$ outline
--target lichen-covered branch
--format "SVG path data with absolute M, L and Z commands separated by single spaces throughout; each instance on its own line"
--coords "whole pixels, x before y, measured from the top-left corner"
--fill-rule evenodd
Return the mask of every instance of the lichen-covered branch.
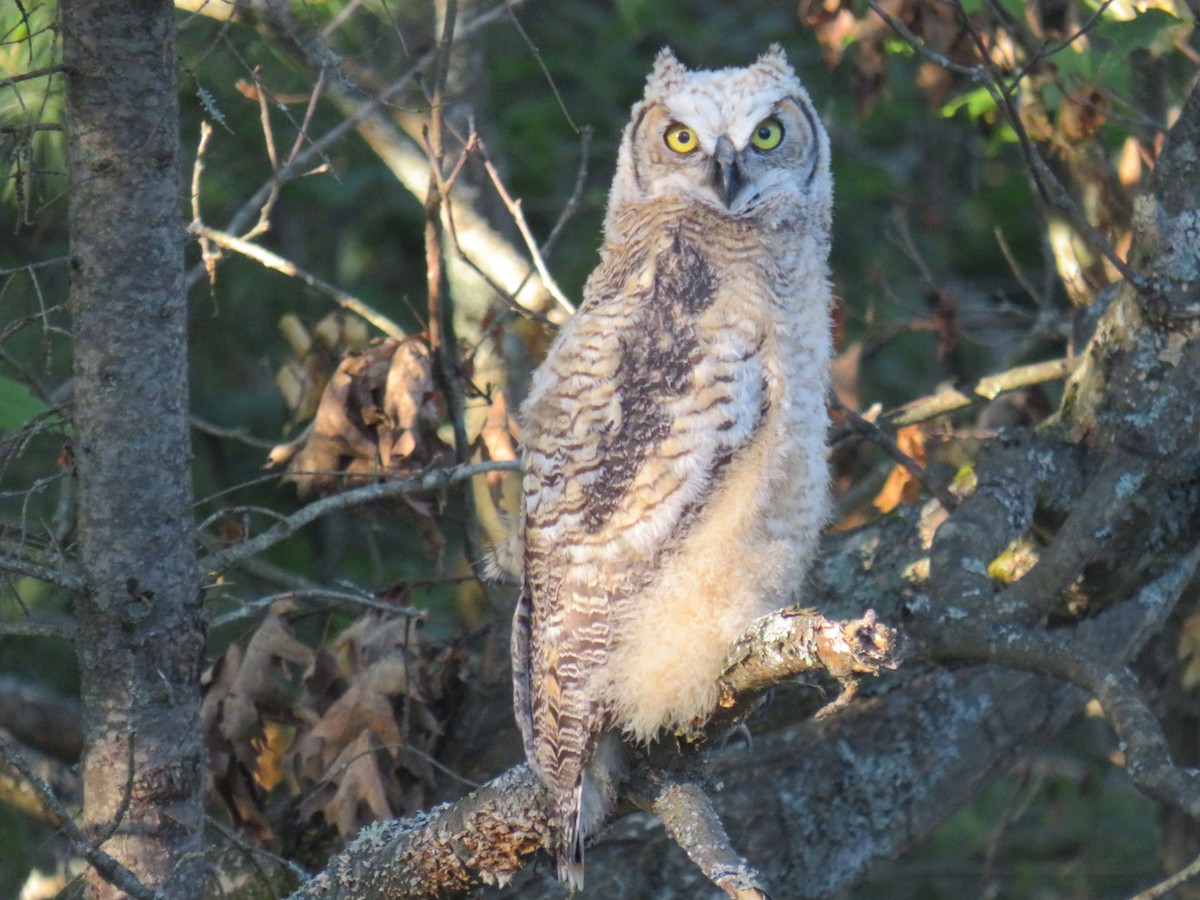
M 365 830 L 320 873 L 292 895 L 291 899 L 356 900 L 457 896 L 480 884 L 505 884 L 524 866 L 538 849 L 550 847 L 550 827 L 546 811 L 550 798 L 535 775 L 524 765 L 515 767 L 454 804 L 445 804 L 409 819 L 376 824 Z
M 729 707 L 788 678 L 816 670 L 825 670 L 848 690 L 856 676 L 896 668 L 900 661 L 900 640 L 895 630 L 878 621 L 874 612 L 869 610 L 859 619 L 843 622 L 829 620 L 816 610 L 792 607 L 763 616 L 736 645 L 729 656 L 726 668 L 719 681 L 723 707 Z
M 520 764 L 457 802 L 443 805 L 407 820 L 384 823 L 368 828 L 318 875 L 294 894 L 292 898 L 450 897 L 482 884 L 503 885 L 531 860 L 536 852 L 551 845 L 547 792 L 526 765 Z M 812 610 L 787 609 L 763 617 L 740 643 L 722 682 L 729 706 L 745 702 L 772 684 L 801 673 L 822 670 L 846 684 L 858 673 L 872 673 L 897 665 L 897 634 L 869 614 L 850 622 L 833 622 Z M 691 753 L 663 743 L 641 761 L 632 778 L 644 806 L 662 814 L 673 836 L 711 879 L 733 897 L 745 900 L 759 896 L 757 875 L 732 849 L 704 791 L 691 780 L 671 777 L 674 762 L 684 768 Z M 723 734 L 729 725 L 719 714 L 712 729 Z
M 1179 559 L 1162 574 L 1144 586 L 1136 598 L 1066 632 L 989 625 L 976 621 L 939 623 L 916 630 L 939 657 L 978 659 L 1051 675 L 1067 680 L 1096 698 L 1125 749 L 1127 771 L 1135 785 L 1159 801 L 1179 808 L 1194 817 L 1200 817 L 1200 773 L 1174 765 L 1161 725 L 1149 705 L 1133 673 L 1127 668 L 1127 660 L 1162 626 L 1196 571 L 1200 556 L 1199 547 Z
M 763 878 L 733 847 L 708 794 L 701 785 L 693 781 L 668 780 L 659 787 L 648 807 L 664 825 L 667 835 L 678 844 L 711 882 L 722 889 L 733 900 L 767 900 Z

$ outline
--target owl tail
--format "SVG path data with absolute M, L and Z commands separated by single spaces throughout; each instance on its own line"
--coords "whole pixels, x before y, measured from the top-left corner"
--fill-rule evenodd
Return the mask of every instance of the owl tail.
M 584 882 L 584 840 L 585 836 L 581 820 L 583 813 L 583 782 L 582 777 L 572 791 L 558 795 L 556 812 L 558 839 L 556 860 L 558 877 L 570 893 L 582 890 Z

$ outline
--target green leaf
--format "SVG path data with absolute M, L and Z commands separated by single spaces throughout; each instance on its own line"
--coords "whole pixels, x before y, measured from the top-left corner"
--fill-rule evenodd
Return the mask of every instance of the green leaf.
M 32 394 L 28 387 L 20 382 L 0 376 L 0 431 L 17 431 L 32 418 L 46 411 L 48 407 Z
M 986 87 L 980 86 L 947 102 L 941 109 L 941 114 L 946 118 L 951 118 L 960 110 L 966 110 L 971 119 L 977 119 L 995 110 L 996 106 L 994 98 Z
M 1157 42 L 1168 29 L 1184 24 L 1183 20 L 1161 9 L 1151 8 L 1140 12 L 1130 20 L 1105 20 L 1097 24 L 1094 35 L 1110 43 L 1102 55 L 1101 69 L 1106 70 L 1123 61 L 1135 51 L 1149 48 Z

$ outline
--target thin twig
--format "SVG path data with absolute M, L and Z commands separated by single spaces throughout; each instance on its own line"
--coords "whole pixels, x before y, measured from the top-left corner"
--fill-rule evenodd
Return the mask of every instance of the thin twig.
M 1188 865 L 1173 875 L 1159 883 L 1136 894 L 1129 900 L 1156 900 L 1165 896 L 1176 888 L 1200 875 L 1200 857 L 1197 857 Z
M 0 276 L 12 275 L 18 273 L 29 270 L 57 265 L 62 265 L 70 262 L 73 257 L 69 255 L 65 255 L 36 262 L 24 264 L 16 267 L 4 269 L 0 269 Z
M 59 625 L 50 623 L 24 620 L 0 622 L 0 635 L 8 637 L 34 637 L 67 640 L 74 640 L 76 636 L 76 630 L 73 625 Z
M 48 810 L 55 816 L 58 824 L 77 851 L 107 882 L 139 900 L 154 900 L 156 893 L 141 883 L 136 875 L 98 847 L 83 833 L 43 779 L 39 777 L 4 737 L 0 734 L 0 756 L 27 780 Z
M 66 72 L 66 66 L 62 64 L 57 64 L 49 66 L 31 70 L 12 76 L 0 79 L 0 89 L 6 88 L 21 82 L 45 76 L 50 76 L 62 72 Z
M 202 121 L 194 165 L 191 188 L 192 226 L 200 226 L 202 222 L 200 201 L 202 176 L 204 169 L 204 158 L 207 146 L 214 132 L 208 121 Z M 212 240 L 203 236 L 198 236 L 201 252 L 201 259 L 209 278 L 210 287 L 215 286 L 216 280 L 216 264 L 220 257 L 220 253 L 212 249 Z
M 407 336 L 399 325 L 361 300 L 299 267 L 290 261 L 257 244 L 220 230 L 214 229 L 194 221 L 189 228 L 190 232 L 200 238 L 253 259 L 263 265 L 299 280 L 307 286 L 328 295 L 344 308 L 357 314 L 388 336 L 400 341 L 405 340 Z
M 331 512 L 385 499 L 416 493 L 437 491 L 479 475 L 495 471 L 513 471 L 519 469 L 519 461 L 487 461 L 463 465 L 448 469 L 435 469 L 421 475 L 396 481 L 387 481 L 358 488 L 315 501 L 253 538 L 203 557 L 199 561 L 206 571 L 222 571 L 243 560 L 258 554 L 288 538 L 302 527 Z
M 537 243 L 530 230 L 523 213 L 520 199 L 514 200 L 506 189 L 499 175 L 487 154 L 486 149 L 480 141 L 481 152 L 485 167 L 499 195 L 513 219 L 520 233 L 533 262 L 547 290 L 568 314 L 574 314 L 576 307 L 563 293 L 550 273 Z
M 580 160 L 573 190 L 541 248 L 543 258 L 548 257 L 567 223 L 574 215 L 577 210 L 585 188 L 593 130 L 591 126 L 584 126 L 580 131 Z
M 1069 376 L 1080 363 L 1080 357 L 1066 357 L 1018 367 L 981 379 L 972 386 L 961 389 L 948 388 L 928 397 L 922 398 L 881 416 L 882 420 L 897 427 L 925 421 L 966 407 L 978 402 L 990 401 L 1001 394 L 1024 387 L 1063 379 Z
M 8 571 L 17 574 L 37 579 L 46 583 L 55 585 L 73 593 L 79 593 L 83 591 L 85 586 L 83 579 L 79 576 L 69 571 L 62 565 L 54 566 L 46 565 L 36 562 L 6 555 L 0 557 L 0 571 Z
M 575 123 L 541 54 L 540 50 L 530 37 L 516 16 L 514 8 L 508 4 L 504 4 L 513 25 L 527 46 L 542 72 L 554 95 L 565 120 L 576 134 L 582 134 L 581 129 Z
M 251 72 L 256 88 L 256 98 L 258 102 L 260 113 L 260 122 L 263 133 L 265 146 L 272 171 L 279 171 L 279 166 L 270 115 L 267 92 L 261 80 L 261 67 L 255 67 Z
M 310 600 L 331 601 L 340 606 L 362 607 L 399 616 L 421 618 L 425 615 L 422 610 L 405 607 L 379 600 L 368 594 L 319 588 L 290 590 L 265 597 L 243 604 L 239 608 L 215 617 L 209 623 L 208 628 L 212 630 L 237 621 L 255 616 L 266 610 L 279 601 L 305 601 Z
M 0 126 L 0 134 L 31 134 L 35 132 L 61 132 L 65 130 L 63 125 L 58 123 L 29 123 L 31 124 L 9 125 L 4 125 Z
M 317 102 L 324 88 L 327 70 L 323 67 L 319 70 L 316 83 L 310 96 L 306 111 L 287 159 L 288 165 L 297 157 L 307 136 L 307 130 L 311 123 L 315 110 Z
M 311 162 L 373 116 L 393 98 L 411 88 L 416 77 L 427 69 L 436 59 L 436 50 L 431 50 L 421 57 L 409 70 L 376 94 L 362 102 L 356 110 L 315 140 L 267 180 L 242 206 L 234 215 L 225 228 L 226 232 L 235 234 L 248 226 L 253 218 L 257 217 L 260 223 L 242 238 L 251 237 L 267 229 L 264 212 L 272 205 L 282 185 L 303 175 Z M 459 29 L 460 37 L 476 31 L 494 22 L 505 15 L 507 6 L 520 4 L 521 0 L 511 0 L 476 16 Z M 188 274 L 187 283 L 189 288 L 199 281 L 205 270 L 198 266 Z
M 829 404 L 844 415 L 849 426 L 885 451 L 889 457 L 905 469 L 912 478 L 916 481 L 948 511 L 953 511 L 958 505 L 958 500 L 942 485 L 932 478 L 924 468 L 900 448 L 896 441 L 875 423 L 868 420 L 842 403 L 834 391 L 829 391 Z

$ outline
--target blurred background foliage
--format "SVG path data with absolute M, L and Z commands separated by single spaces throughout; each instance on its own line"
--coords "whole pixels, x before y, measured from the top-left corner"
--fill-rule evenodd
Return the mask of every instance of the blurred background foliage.
M 555 231 L 584 161 L 582 192 L 546 260 L 567 296 L 577 298 L 593 265 L 620 133 L 656 52 L 666 44 L 698 68 L 745 64 L 772 42 L 783 44 L 831 130 L 837 191 L 833 266 L 840 324 L 838 386 L 844 403 L 869 413 L 1024 363 L 1064 356 L 1087 332 L 1087 318 L 1116 271 L 1083 242 L 1068 215 L 1039 199 L 1026 156 L 1032 146 L 1060 178 L 1091 225 L 1122 252 L 1128 249 L 1132 196 L 1148 177 L 1165 128 L 1196 76 L 1194 9 L 1182 2 L 880 0 L 925 51 L 887 27 L 865 2 L 834 0 L 617 0 L 528 0 L 459 44 L 450 79 L 450 121 L 473 126 L 540 241 Z M 44 546 L 70 541 L 69 428 L 58 411 L 69 397 L 63 75 L 25 76 L 59 65 L 56 3 L 26 0 L 0 6 L 0 522 L 0 538 Z M 197 201 L 205 224 L 222 229 L 272 176 L 273 162 L 344 121 L 347 107 L 401 77 L 434 47 L 443 4 L 424 0 L 294 0 L 289 27 L 247 7 L 231 18 L 226 0 L 179 3 L 180 97 L 185 168 L 181 173 L 180 220 L 193 218 L 189 186 L 203 122 L 212 124 Z M 1154 880 L 1158 867 L 1155 811 L 1114 773 L 1112 740 L 1103 724 L 1085 718 L 970 807 L 954 814 L 938 834 L 853 893 L 852 897 L 1118 897 Z M 270 449 L 304 431 L 276 380 L 291 358 L 317 391 L 346 348 L 378 331 L 327 320 L 338 309 L 327 294 L 227 249 L 209 278 L 196 241 L 189 242 L 196 495 L 207 544 L 233 541 L 270 523 L 244 506 L 286 515 L 301 506 L 295 487 L 264 467 Z M 352 132 L 317 155 L 311 173 L 284 184 L 258 243 L 418 334 L 427 326 L 422 200 L 402 186 L 382 156 Z M 488 615 L 461 551 L 462 501 L 432 499 L 433 508 L 377 509 L 327 516 L 210 590 L 214 618 L 260 596 L 313 584 L 345 585 L 425 610 L 424 640 L 433 645 L 478 625 Z M 947 477 L 968 458 L 971 435 L 1038 419 L 1052 408 L 1055 385 L 1031 388 L 995 407 L 924 426 L 917 442 Z M 66 641 L 0 635 L 0 670 L 72 693 L 74 657 Z M 0 806 L 0 896 L 13 896 L 32 866 L 50 864 L 50 835 Z M 892 467 L 879 452 L 859 446 L 839 455 L 840 513 L 848 524 L 879 512 L 871 503 Z M 497 305 L 496 330 L 460 335 L 469 354 L 475 341 L 505 334 L 513 400 L 550 333 Z M 37 581 L 9 576 L 0 585 L 0 620 L 66 621 L 67 600 Z M 328 644 L 354 617 L 332 603 L 289 618 L 297 636 L 312 648 Z M 419 85 L 396 96 L 386 108 L 393 122 L 419 139 L 429 108 Z M 516 229 L 483 175 L 468 168 L 480 191 L 476 206 L 515 244 Z M 211 634 L 213 661 L 255 633 L 254 619 L 234 618 Z M 318 36 L 333 55 L 314 103 L 316 77 L 299 35 Z M 982 56 L 1019 115 L 1015 121 L 969 70 Z M 492 7 L 473 0 L 458 4 L 463 23 Z

